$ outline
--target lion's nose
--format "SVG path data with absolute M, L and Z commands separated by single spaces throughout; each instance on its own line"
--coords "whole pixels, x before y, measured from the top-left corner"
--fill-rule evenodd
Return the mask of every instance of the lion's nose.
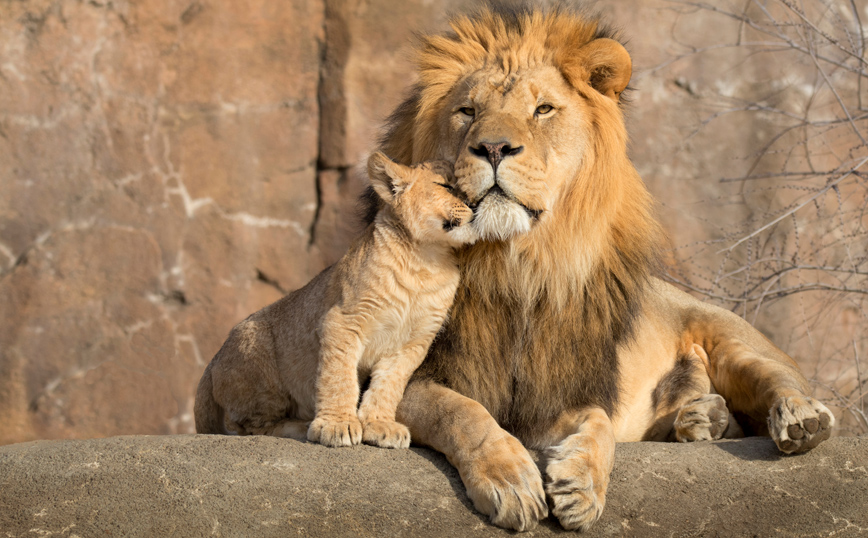
M 514 147 L 507 142 L 498 142 L 494 143 L 484 142 L 480 142 L 477 147 L 470 146 L 469 151 L 476 156 L 486 158 L 491 165 L 495 173 L 498 166 L 505 157 L 517 155 L 523 151 L 523 146 Z

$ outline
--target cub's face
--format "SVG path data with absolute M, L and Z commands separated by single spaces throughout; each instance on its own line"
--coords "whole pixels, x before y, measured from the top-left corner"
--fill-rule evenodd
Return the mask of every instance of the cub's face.
M 381 153 L 374 153 L 368 161 L 369 177 L 372 185 L 382 200 L 391 207 L 393 212 L 415 240 L 424 243 L 439 243 L 457 247 L 475 242 L 478 238 L 478 233 L 470 224 L 474 217 L 473 211 L 459 196 L 459 192 L 453 185 L 451 164 L 443 161 L 433 161 L 410 167 L 393 162 Z
M 473 210 L 457 196 L 458 191 L 452 185 L 449 178 L 450 172 L 448 163 L 439 161 L 423 164 L 412 169 L 413 181 L 397 198 L 396 211 L 403 223 L 417 239 L 427 242 L 441 242 L 456 246 L 473 243 L 478 239 L 478 233 L 470 224 L 474 217 Z
M 569 85 L 557 69 L 548 65 L 539 65 L 506 75 L 498 68 L 484 68 L 471 74 L 455 86 L 441 112 L 441 158 L 453 162 L 456 186 L 467 194 L 470 205 L 475 207 L 476 215 L 473 225 L 484 239 L 505 239 L 529 231 L 539 222 L 549 218 L 564 193 L 565 184 L 575 178 L 588 145 L 588 114 L 583 110 L 587 105 L 576 90 Z

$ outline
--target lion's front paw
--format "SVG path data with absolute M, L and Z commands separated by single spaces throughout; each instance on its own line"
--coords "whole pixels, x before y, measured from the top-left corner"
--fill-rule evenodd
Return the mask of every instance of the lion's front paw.
M 339 447 L 356 445 L 360 443 L 362 438 L 362 427 L 361 423 L 355 415 L 348 415 L 348 416 L 336 418 L 330 417 L 317 417 L 311 423 L 308 429 L 307 436 L 308 440 L 332 447 Z
M 546 481 L 545 489 L 551 500 L 552 511 L 565 529 L 585 531 L 600 518 L 605 506 L 605 497 L 609 479 L 608 472 L 601 468 L 600 462 L 595 462 L 589 452 L 556 446 L 547 450 Z
M 519 531 L 525 531 L 535 527 L 539 519 L 546 517 L 548 510 L 545 500 L 542 481 L 538 468 L 523 445 L 514 437 L 507 434 L 496 442 L 488 442 L 478 449 L 479 453 L 465 461 L 459 462 L 459 472 L 466 488 L 468 496 L 473 502 L 476 509 L 490 517 L 492 523 L 498 526 Z
M 681 442 L 688 442 L 720 439 L 727 430 L 731 417 L 723 397 L 717 394 L 706 394 L 687 403 L 680 408 L 673 426 L 676 439 Z
M 410 433 L 407 427 L 395 421 L 379 420 L 374 420 L 363 424 L 363 431 L 362 442 L 384 448 L 408 448 L 410 444 Z
M 830 437 L 831 431 L 835 423 L 834 416 L 828 408 L 816 399 L 809 397 L 785 397 L 776 401 L 771 410 L 768 420 L 769 432 L 780 450 L 787 454 L 803 452 L 811 449 Z

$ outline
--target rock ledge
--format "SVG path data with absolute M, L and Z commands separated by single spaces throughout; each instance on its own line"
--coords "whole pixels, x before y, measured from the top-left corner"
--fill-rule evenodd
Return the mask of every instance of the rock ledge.
M 493 527 L 471 507 L 456 471 L 440 455 L 426 449 L 386 450 L 363 446 L 350 449 L 336 449 L 270 437 L 176 436 L 136 436 L 74 441 L 41 441 L 0 447 L 0 536 L 171 536 L 175 538 L 209 536 L 428 536 L 432 537 L 503 536 L 515 534 Z M 619 445 L 606 508 L 602 518 L 586 536 L 854 536 L 868 534 L 868 438 L 833 438 L 810 453 L 798 456 L 780 456 L 770 439 L 752 438 L 744 440 L 688 444 L 632 443 Z M 541 537 L 565 534 L 551 517 L 525 536 Z

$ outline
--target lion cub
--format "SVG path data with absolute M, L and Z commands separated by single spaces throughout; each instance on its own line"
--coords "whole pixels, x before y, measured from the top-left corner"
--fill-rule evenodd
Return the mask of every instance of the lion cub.
M 459 280 L 459 272 L 453 248 L 476 241 L 477 235 L 470 225 L 472 210 L 454 195 L 444 176 L 452 171 L 447 163 L 433 162 L 411 168 L 393 162 L 381 153 L 372 154 L 368 162 L 368 172 L 373 189 L 384 202 L 374 221 L 336 264 L 326 269 L 305 286 L 240 322 L 206 369 L 198 387 L 195 409 L 196 428 L 199 433 L 227 433 L 226 422 L 239 433 L 302 437 L 308 420 L 307 439 L 331 446 L 348 446 L 364 442 L 383 447 L 408 447 L 411 438 L 408 429 L 395 421 L 396 409 L 410 375 L 422 362 L 452 303 Z M 359 378 L 370 375 L 370 384 L 359 407 Z

